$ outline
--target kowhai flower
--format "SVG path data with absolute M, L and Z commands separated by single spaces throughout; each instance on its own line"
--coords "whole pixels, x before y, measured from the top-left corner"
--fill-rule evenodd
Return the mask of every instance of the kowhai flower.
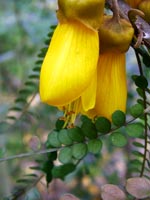
M 49 47 L 46 56 L 42 65 L 40 76 L 40 92 L 41 100 L 46 103 L 60 108 L 65 110 L 66 117 L 70 112 L 72 116 L 74 113 L 73 120 L 75 116 L 82 108 L 85 112 L 86 111 L 93 108 L 95 104 L 96 92 L 97 65 L 99 54 L 99 44 L 98 29 L 102 20 L 104 5 L 104 0 L 86 0 L 82 1 L 72 0 L 74 1 L 66 0 L 58 0 L 59 9 L 57 13 L 59 23 L 54 33 Z
M 125 63 L 125 53 L 128 49 L 133 36 L 134 31 L 130 23 L 123 19 L 116 20 L 114 17 L 109 16 L 105 16 L 99 32 L 100 36 L 100 41 L 101 47 L 98 64 L 97 69 L 97 83 L 96 100 L 95 107 L 87 113 L 90 117 L 103 116 L 111 120 L 112 113 L 116 110 L 120 110 L 125 112 L 126 108 L 127 92 L 126 76 Z

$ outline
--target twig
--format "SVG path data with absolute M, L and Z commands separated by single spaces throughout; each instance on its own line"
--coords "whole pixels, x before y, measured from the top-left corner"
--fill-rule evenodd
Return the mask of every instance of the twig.
M 0 162 L 2 162 L 15 159 L 20 158 L 22 158 L 34 156 L 38 155 L 43 154 L 54 152 L 61 149 L 62 147 L 58 148 L 56 148 L 43 150 L 37 151 L 26 153 L 24 153 L 12 156 L 3 158 L 0 159 Z

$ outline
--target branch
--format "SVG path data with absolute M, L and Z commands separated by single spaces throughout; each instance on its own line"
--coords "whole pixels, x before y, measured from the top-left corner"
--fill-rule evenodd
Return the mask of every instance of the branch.
M 4 158 L 2 158 L 1 157 L 0 162 L 2 162 L 15 159 L 20 158 L 22 158 L 34 156 L 41 154 L 44 154 L 54 152 L 61 149 L 61 146 L 60 148 L 56 148 L 43 150 L 37 151 L 26 153 L 24 153 L 12 156 Z

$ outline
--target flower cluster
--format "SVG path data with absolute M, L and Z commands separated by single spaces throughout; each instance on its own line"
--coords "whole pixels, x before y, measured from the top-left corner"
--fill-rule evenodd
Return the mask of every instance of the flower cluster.
M 108 16 L 104 16 L 103 12 L 105 0 L 86 0 L 82 1 L 72 0 L 58 0 L 59 9 L 57 12 L 59 23 L 54 33 L 41 69 L 40 80 L 40 95 L 42 101 L 50 105 L 57 106 L 59 109 L 64 110 L 64 116 L 68 123 L 73 123 L 78 113 L 84 114 L 92 118 L 99 116 L 103 116 L 111 120 L 112 113 L 116 110 L 120 110 L 125 112 L 126 108 L 127 87 L 126 82 L 125 57 L 125 53 L 128 49 L 134 33 L 132 26 L 128 21 L 119 18 L 118 15 Z

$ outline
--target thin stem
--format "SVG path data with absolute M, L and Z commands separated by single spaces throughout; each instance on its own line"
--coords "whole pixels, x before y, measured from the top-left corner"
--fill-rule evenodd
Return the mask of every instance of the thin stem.
M 118 0 L 112 0 L 112 7 L 113 15 L 113 19 L 117 21 L 119 23 L 120 18 L 119 13 L 119 11 Z
M 36 156 L 36 155 L 49 153 L 57 151 L 61 149 L 61 146 L 60 148 L 56 148 L 43 150 L 33 152 L 25 153 L 20 154 L 8 157 L 4 158 L 2 158 L 1 157 L 0 162 L 2 162 L 15 159 L 19 158 L 23 158 L 27 157 Z

